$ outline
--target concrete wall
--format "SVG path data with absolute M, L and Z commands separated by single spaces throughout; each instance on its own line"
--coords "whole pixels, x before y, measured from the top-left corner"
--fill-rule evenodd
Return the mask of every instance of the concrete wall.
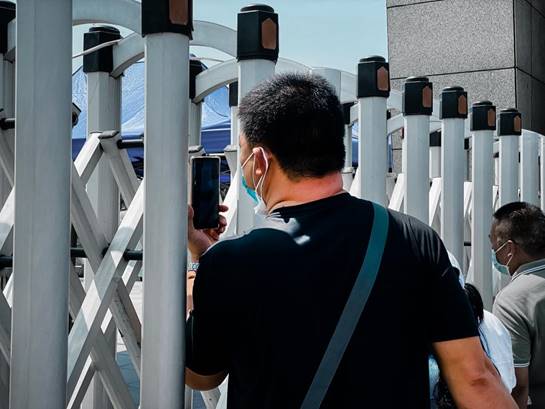
M 523 126 L 545 134 L 545 0 L 387 0 L 389 60 L 393 87 L 400 90 L 405 77 L 415 75 L 427 75 L 434 84 L 434 95 L 438 96 L 443 87 L 461 84 L 468 92 L 470 102 L 487 99 L 495 103 L 499 109 L 515 106 L 523 113 Z

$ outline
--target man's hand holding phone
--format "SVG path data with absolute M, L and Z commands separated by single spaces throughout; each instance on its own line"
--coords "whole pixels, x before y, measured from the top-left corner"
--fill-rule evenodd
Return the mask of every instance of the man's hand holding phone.
M 202 229 L 195 229 L 193 221 L 194 213 L 193 209 L 189 204 L 188 209 L 188 246 L 194 262 L 198 262 L 201 255 L 212 245 L 218 241 L 221 234 L 225 231 L 227 224 L 226 218 L 220 214 L 218 226 L 214 228 Z M 228 206 L 224 205 L 219 205 L 219 212 L 222 213 L 228 211 Z

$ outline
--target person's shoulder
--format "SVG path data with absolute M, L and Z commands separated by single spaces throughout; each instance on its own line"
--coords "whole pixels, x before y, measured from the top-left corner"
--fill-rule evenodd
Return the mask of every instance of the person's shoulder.
M 224 238 L 214 244 L 201 256 L 201 260 L 221 260 L 222 264 L 229 263 L 229 261 L 237 259 L 246 254 L 245 252 L 250 250 L 254 251 L 262 245 L 270 245 L 272 240 L 273 240 L 277 229 L 263 227 L 261 228 L 254 228 L 242 234 Z
M 215 243 L 207 249 L 205 253 L 201 257 L 201 262 L 211 260 L 225 260 L 225 258 L 238 253 L 246 241 L 247 234 L 240 235 L 232 236 L 227 238 L 223 238 L 219 241 Z
M 496 294 L 493 305 L 494 309 L 499 308 L 497 307 L 502 307 L 510 303 L 512 298 L 513 298 L 513 282 L 510 282 Z
M 220 240 L 208 248 L 206 252 L 200 256 L 195 285 L 201 288 L 205 287 L 209 289 L 221 289 L 227 291 L 231 291 L 230 287 L 233 279 L 237 276 L 240 263 L 244 258 L 244 253 L 241 248 L 241 242 L 244 241 L 243 237 L 236 236 Z
M 525 274 L 521 274 L 514 280 L 512 284 L 518 283 L 518 287 L 520 288 L 520 291 L 525 291 L 530 292 L 541 295 L 541 298 L 545 298 L 545 268 L 531 273 Z
M 520 275 L 510 282 L 497 294 L 495 302 L 498 303 L 510 303 L 524 299 L 528 292 L 531 287 L 527 276 L 523 275 Z
M 517 279 L 509 283 L 509 284 L 499 291 L 495 298 L 493 308 L 493 312 L 501 321 L 504 317 L 508 316 L 513 318 L 519 316 L 526 316 L 529 312 L 528 297 L 528 288 L 522 277 L 518 277 Z
M 522 274 L 516 277 L 501 290 L 497 295 L 494 304 L 494 314 L 499 310 L 507 313 L 528 316 L 543 312 L 543 308 L 536 308 L 536 304 L 541 303 L 545 303 L 545 281 L 542 277 L 535 275 Z

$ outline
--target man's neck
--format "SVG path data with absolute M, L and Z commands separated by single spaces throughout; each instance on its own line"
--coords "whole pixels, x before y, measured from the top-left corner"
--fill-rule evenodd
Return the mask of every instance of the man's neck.
M 302 178 L 296 181 L 290 179 L 282 173 L 278 171 L 275 178 L 269 181 L 269 186 L 274 186 L 274 190 L 270 192 L 265 192 L 265 200 L 268 212 L 270 212 L 281 207 L 292 206 L 308 203 L 336 195 L 342 192 L 343 186 L 342 176 L 340 172 L 333 173 L 320 178 Z

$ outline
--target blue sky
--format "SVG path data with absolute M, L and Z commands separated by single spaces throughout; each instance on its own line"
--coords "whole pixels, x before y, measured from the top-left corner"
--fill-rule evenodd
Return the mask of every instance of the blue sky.
M 280 53 L 282 57 L 292 59 L 311 66 L 325 66 L 354 72 L 359 58 L 374 54 L 387 55 L 386 12 L 385 0 L 270 0 L 266 3 L 273 7 L 279 15 L 280 35 Z M 248 0 L 194 0 L 194 19 L 213 21 L 236 29 L 237 12 L 244 6 L 248 4 Z
M 359 58 L 375 54 L 387 56 L 386 0 L 269 0 L 265 3 L 272 6 L 279 15 L 280 35 L 280 55 L 314 67 L 325 66 L 354 72 Z M 194 19 L 205 20 L 236 28 L 236 16 L 241 7 L 250 4 L 251 0 L 194 0 Z M 74 29 L 74 55 L 82 49 L 82 35 L 90 26 L 81 26 Z M 192 51 L 204 57 L 227 59 L 227 56 L 213 50 L 196 47 Z M 77 68 L 81 63 L 81 58 L 74 61 L 73 68 Z M 122 30 L 122 34 L 127 35 L 128 30 Z

